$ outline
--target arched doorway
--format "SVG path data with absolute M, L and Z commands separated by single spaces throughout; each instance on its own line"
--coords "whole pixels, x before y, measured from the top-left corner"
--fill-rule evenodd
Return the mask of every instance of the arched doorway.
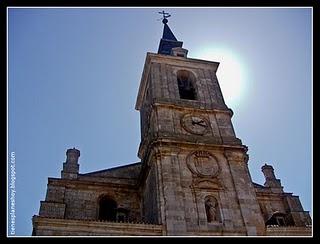
M 117 205 L 116 201 L 107 196 L 102 196 L 99 201 L 99 220 L 116 221 Z

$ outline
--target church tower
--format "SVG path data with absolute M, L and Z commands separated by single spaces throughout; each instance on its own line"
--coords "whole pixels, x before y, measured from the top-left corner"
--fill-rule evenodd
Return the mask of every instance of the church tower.
M 203 60 L 188 58 L 188 50 L 183 48 L 183 42 L 178 41 L 168 25 L 168 15 L 162 11 L 164 28 L 157 53 L 147 53 L 135 108 L 140 111 L 141 129 L 141 141 L 138 152 L 141 161 L 116 167 L 83 173 L 79 172 L 80 164 L 80 150 L 73 148 L 66 150 L 66 160 L 62 165 L 61 178 L 49 177 L 44 201 L 40 201 L 39 214 L 32 217 L 33 230 L 32 235 L 37 236 L 258 236 L 262 235 L 271 236 L 287 235 L 304 236 L 311 236 L 311 219 L 308 211 L 304 211 L 298 196 L 285 192 L 271 165 L 266 164 L 261 168 L 266 180 L 263 185 L 252 182 L 248 168 L 247 148 L 236 135 L 231 120 L 233 113 L 225 104 L 216 74 L 219 63 Z
M 265 225 L 247 165 L 248 159 L 247 148 L 236 135 L 231 120 L 233 113 L 226 105 L 216 75 L 219 63 L 210 61 L 188 58 L 188 50 L 182 48 L 183 42 L 177 40 L 168 25 L 167 15 L 164 13 L 163 21 L 164 27 L 157 54 L 147 53 L 143 72 L 136 103 L 136 109 L 140 111 L 141 125 L 141 140 L 138 155 L 142 163 L 141 185 L 142 205 L 142 211 L 145 218 L 156 223 L 164 224 L 166 235 L 243 235 L 264 235 Z

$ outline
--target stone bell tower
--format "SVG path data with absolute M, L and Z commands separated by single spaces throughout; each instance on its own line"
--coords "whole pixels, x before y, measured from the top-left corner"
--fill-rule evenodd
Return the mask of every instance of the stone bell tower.
M 248 162 L 247 147 L 236 137 L 231 120 L 233 113 L 225 104 L 216 74 L 219 63 L 210 61 L 188 58 L 188 50 L 182 48 L 182 42 L 177 40 L 168 25 L 168 14 L 164 13 L 163 21 L 164 27 L 157 55 L 153 53 L 147 53 L 136 104 L 136 109 L 140 111 L 141 119 L 141 141 L 138 154 L 142 162 L 142 182 L 146 182 L 141 186 L 142 198 L 142 211 L 145 218 L 151 221 L 163 224 L 167 235 L 264 235 L 264 223 L 249 172 L 247 162 Z

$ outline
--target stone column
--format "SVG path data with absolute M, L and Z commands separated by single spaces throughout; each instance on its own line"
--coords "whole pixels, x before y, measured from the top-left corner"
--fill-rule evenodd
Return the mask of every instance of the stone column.
M 241 212 L 247 233 L 248 236 L 264 235 L 265 231 L 265 225 L 259 205 L 257 201 L 255 191 L 251 179 L 247 165 L 248 155 L 244 152 L 239 150 L 235 151 L 227 150 L 224 154 L 228 161 L 233 179 L 236 193 L 239 203 Z
M 77 179 L 79 172 L 79 167 L 78 160 L 80 156 L 80 151 L 74 148 L 72 149 L 68 149 L 66 153 L 67 158 L 65 163 L 63 163 L 63 169 L 61 172 L 61 178 L 66 179 Z

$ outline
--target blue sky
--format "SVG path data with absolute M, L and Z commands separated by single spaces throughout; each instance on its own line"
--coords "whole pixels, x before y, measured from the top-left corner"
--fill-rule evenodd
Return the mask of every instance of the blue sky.
M 243 95 L 235 102 L 230 98 L 225 98 L 227 105 L 234 111 L 233 124 L 238 138 L 249 147 L 249 167 L 252 179 L 259 184 L 265 183 L 260 167 L 266 162 L 272 165 L 285 190 L 299 196 L 305 210 L 312 211 L 311 106 L 312 82 L 311 77 L 311 8 L 148 8 L 48 9 L 40 8 L 36 9 L 10 8 L 8 17 L 9 59 L 8 99 L 9 113 L 8 140 L 9 152 L 15 152 L 16 170 L 16 235 L 31 235 L 32 229 L 31 217 L 39 212 L 40 201 L 45 199 L 47 178 L 60 176 L 67 148 L 77 147 L 81 152 L 79 172 L 83 173 L 138 162 L 137 152 L 140 141 L 140 114 L 134 108 L 145 58 L 147 52 L 157 52 L 163 28 L 158 11 L 166 10 L 172 14 L 169 25 L 177 39 L 184 42 L 183 47 L 189 50 L 188 57 L 201 58 L 199 54 L 205 50 L 223 50 L 231 53 L 241 65 L 245 81 L 241 88 Z M 234 69 L 226 67 L 227 74 Z M 224 79 L 218 75 L 219 82 Z

